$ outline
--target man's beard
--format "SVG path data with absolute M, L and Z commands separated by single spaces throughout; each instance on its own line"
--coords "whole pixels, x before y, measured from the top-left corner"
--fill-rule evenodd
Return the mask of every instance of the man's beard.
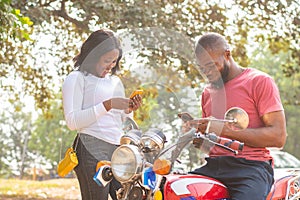
M 214 88 L 218 89 L 223 87 L 224 86 L 224 82 L 225 84 L 228 80 L 227 77 L 228 79 L 229 70 L 229 66 L 226 62 L 225 59 L 223 65 L 223 70 L 219 73 L 221 73 L 221 77 L 217 80 L 211 83 L 211 86 Z

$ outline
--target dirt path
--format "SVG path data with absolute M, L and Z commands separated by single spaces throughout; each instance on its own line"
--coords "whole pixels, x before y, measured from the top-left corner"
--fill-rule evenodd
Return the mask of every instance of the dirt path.
M 54 179 L 42 181 L 21 180 L 9 179 L 0 179 L 0 199 L 11 200 L 39 200 L 43 199 L 56 200 L 80 200 L 80 192 L 78 183 L 77 179 Z
M 81 200 L 79 185 L 77 179 L 70 178 L 64 179 L 58 178 L 60 179 L 53 179 L 41 181 L 24 180 L 14 179 L 0 179 L 0 200 L 46 200 L 44 199 L 51 200 Z M 111 198 L 108 199 L 111 200 Z

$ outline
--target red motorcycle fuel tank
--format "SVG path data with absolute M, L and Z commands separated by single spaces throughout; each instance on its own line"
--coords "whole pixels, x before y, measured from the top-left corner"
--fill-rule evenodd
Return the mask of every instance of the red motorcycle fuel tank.
M 164 200 L 230 200 L 229 195 L 226 186 L 217 180 L 206 176 L 189 174 L 187 175 L 179 175 L 173 174 L 165 176 L 166 180 L 165 181 L 163 192 Z

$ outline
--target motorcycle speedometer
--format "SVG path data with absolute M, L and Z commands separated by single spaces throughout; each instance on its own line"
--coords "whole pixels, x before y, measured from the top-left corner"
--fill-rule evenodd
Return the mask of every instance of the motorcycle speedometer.
M 139 151 L 137 146 L 131 145 L 121 145 L 121 146 L 117 148 L 114 152 L 112 156 L 111 163 L 112 171 L 115 178 L 120 182 L 127 182 L 133 180 L 137 175 L 141 174 L 142 167 L 143 163 L 143 158 L 140 152 Z

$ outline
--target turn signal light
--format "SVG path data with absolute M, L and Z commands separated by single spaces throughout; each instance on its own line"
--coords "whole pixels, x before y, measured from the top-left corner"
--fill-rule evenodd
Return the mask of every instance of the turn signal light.
M 157 174 L 162 175 L 166 175 L 170 173 L 171 167 L 171 162 L 168 160 L 163 159 L 161 160 L 162 159 L 158 159 L 154 161 L 153 167 L 153 171 Z
M 96 173 L 99 169 L 99 168 L 105 165 L 109 165 L 110 167 L 111 163 L 112 162 L 105 160 L 101 160 L 103 161 L 99 161 L 96 166 Z
M 154 196 L 154 200 L 163 200 L 162 192 L 158 190 L 156 191 L 155 192 L 153 198 Z

